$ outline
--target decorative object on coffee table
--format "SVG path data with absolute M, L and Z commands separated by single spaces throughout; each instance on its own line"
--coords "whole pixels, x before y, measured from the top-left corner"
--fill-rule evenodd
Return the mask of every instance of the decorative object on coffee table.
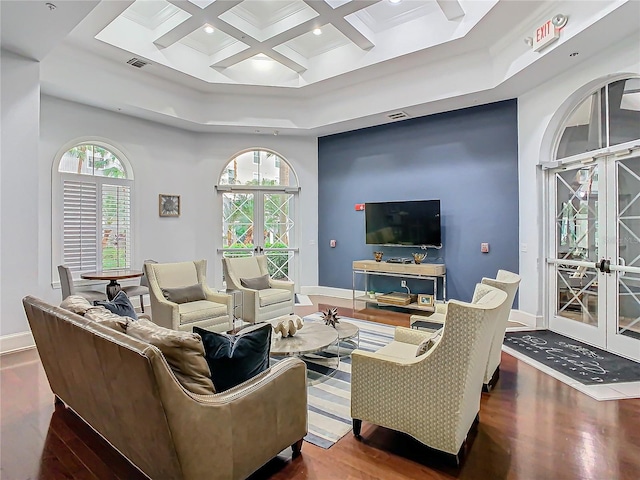
M 374 258 L 376 262 L 381 262 L 383 256 L 383 252 L 376 251 L 375 253 L 374 251 Z
M 417 264 L 421 264 L 421 263 L 424 259 L 426 256 L 426 254 L 424 253 L 413 253 L 412 256 L 413 254 L 414 263 Z
M 337 314 L 337 308 L 330 308 L 325 312 L 323 312 L 323 321 L 324 319 L 326 325 L 331 327 L 336 328 L 336 324 L 339 323 L 339 318 Z
M 303 322 L 302 318 L 297 315 L 292 314 L 287 317 L 282 318 L 276 323 L 272 325 L 275 333 L 280 333 L 283 338 L 287 337 L 292 336 L 299 330 L 303 327 Z
M 162 217 L 180 217 L 180 195 L 175 195 L 159 194 L 159 215 Z

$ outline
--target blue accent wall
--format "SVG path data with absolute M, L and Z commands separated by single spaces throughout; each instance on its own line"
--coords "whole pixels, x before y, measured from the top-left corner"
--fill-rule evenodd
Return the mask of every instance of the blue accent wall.
M 500 102 L 319 138 L 318 180 L 319 198 L 319 285 L 350 289 L 352 285 L 352 260 L 373 259 L 373 251 L 383 251 L 385 258 L 396 256 L 409 257 L 420 248 L 365 245 L 365 212 L 355 210 L 355 204 L 368 202 L 440 199 L 443 249 L 429 249 L 426 261 L 445 263 L 447 268 L 447 297 L 470 301 L 476 283 L 484 276 L 495 277 L 498 268 L 518 272 L 518 165 L 517 100 L 509 100 Z M 401 291 L 399 279 L 387 279 L 388 285 L 377 284 L 375 289 Z M 481 242 L 490 243 L 490 253 L 480 253 Z M 425 293 L 424 284 L 413 287 L 412 291 Z M 329 247 L 332 239 L 338 241 L 335 248 Z

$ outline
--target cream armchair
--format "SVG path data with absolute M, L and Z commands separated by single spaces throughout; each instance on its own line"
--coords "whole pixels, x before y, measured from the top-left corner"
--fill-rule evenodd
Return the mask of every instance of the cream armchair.
M 498 316 L 498 323 L 491 342 L 491 346 L 487 365 L 484 376 L 483 389 L 488 392 L 495 384 L 499 378 L 499 368 L 501 357 L 501 350 L 511 310 L 521 279 L 520 275 L 504 270 L 499 270 L 495 279 L 487 278 L 486 277 L 481 280 L 481 284 L 492 286 L 501 290 L 507 293 L 507 298 Z M 447 310 L 447 303 L 437 304 L 435 313 L 428 317 L 413 315 L 411 318 L 411 324 L 417 320 L 423 320 L 436 323 L 444 323 Z M 474 292 L 473 304 L 476 300 L 476 296 Z
M 172 329 L 191 332 L 193 325 L 213 331 L 224 332 L 233 329 L 233 311 L 232 296 L 222 293 L 216 293 L 210 290 L 206 283 L 206 260 L 173 263 L 144 263 L 144 271 L 149 283 L 149 291 L 153 322 L 161 326 Z M 204 298 L 178 303 L 167 299 L 162 289 L 175 289 L 181 287 L 190 287 L 196 285 L 201 285 Z
M 244 287 L 241 280 L 254 279 L 268 275 L 266 255 L 248 257 L 231 257 L 222 259 L 223 270 L 228 290 L 238 290 L 242 292 L 243 298 L 243 320 L 253 323 L 262 322 L 284 315 L 294 313 L 294 286 L 293 282 L 278 280 L 269 278 L 268 287 L 260 290 Z
M 407 329 L 397 328 L 394 342 L 402 344 L 384 348 L 375 353 L 356 350 L 352 353 L 351 396 L 351 412 L 354 435 L 359 438 L 363 420 L 409 434 L 427 446 L 450 454 L 459 463 L 461 450 L 468 433 L 478 420 L 483 377 L 492 338 L 500 309 L 508 296 L 504 291 L 479 283 L 476 287 L 477 302 L 473 304 L 451 300 L 449 304 L 441 337 L 427 352 L 417 356 L 418 344 L 433 334 L 416 331 L 408 334 Z

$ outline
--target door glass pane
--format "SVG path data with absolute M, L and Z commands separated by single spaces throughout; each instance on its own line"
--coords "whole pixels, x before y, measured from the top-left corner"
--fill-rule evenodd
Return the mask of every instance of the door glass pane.
M 556 158 L 559 159 L 582 153 L 599 149 L 606 146 L 604 126 L 604 113 L 602 89 L 594 93 L 576 108 L 566 123 L 557 151 Z
M 254 225 L 253 221 L 254 215 L 254 195 L 251 193 L 231 193 L 225 192 L 223 195 L 223 235 L 222 244 L 224 249 L 242 249 L 246 248 L 253 249 L 254 243 Z
M 614 145 L 640 139 L 640 78 L 622 80 L 609 84 L 608 88 L 610 141 L 610 145 Z
M 618 162 L 618 212 L 617 216 L 618 242 L 618 260 L 620 264 L 633 267 L 640 267 L 640 157 Z M 619 272 L 618 281 L 618 333 L 640 339 L 640 274 L 629 272 Z
M 563 171 L 556 174 L 557 199 L 556 208 L 556 250 L 558 259 L 576 260 L 595 263 L 598 259 L 598 167 L 594 165 L 574 170 Z M 598 279 L 596 269 L 566 265 L 557 265 L 556 270 L 557 278 L 556 315 L 593 325 L 597 325 L 597 312 L 598 304 L 597 295 Z
M 286 193 L 264 193 L 264 245 L 267 250 L 266 252 L 269 271 L 272 277 L 284 279 L 289 278 L 289 267 L 293 257 L 293 252 L 287 249 L 293 247 L 293 230 L 294 226 L 293 215 L 294 195 Z

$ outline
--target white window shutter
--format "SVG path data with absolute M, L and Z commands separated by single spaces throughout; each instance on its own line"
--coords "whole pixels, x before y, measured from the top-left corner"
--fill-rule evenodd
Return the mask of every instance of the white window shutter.
M 102 204 L 101 232 L 102 270 L 130 268 L 131 262 L 131 187 L 124 185 L 111 185 L 104 183 L 101 190 Z
M 74 272 L 89 271 L 97 270 L 97 248 L 96 241 L 97 219 L 97 187 L 95 183 L 90 183 L 65 180 L 63 184 L 63 197 L 64 201 L 63 214 L 63 246 L 64 264 Z

